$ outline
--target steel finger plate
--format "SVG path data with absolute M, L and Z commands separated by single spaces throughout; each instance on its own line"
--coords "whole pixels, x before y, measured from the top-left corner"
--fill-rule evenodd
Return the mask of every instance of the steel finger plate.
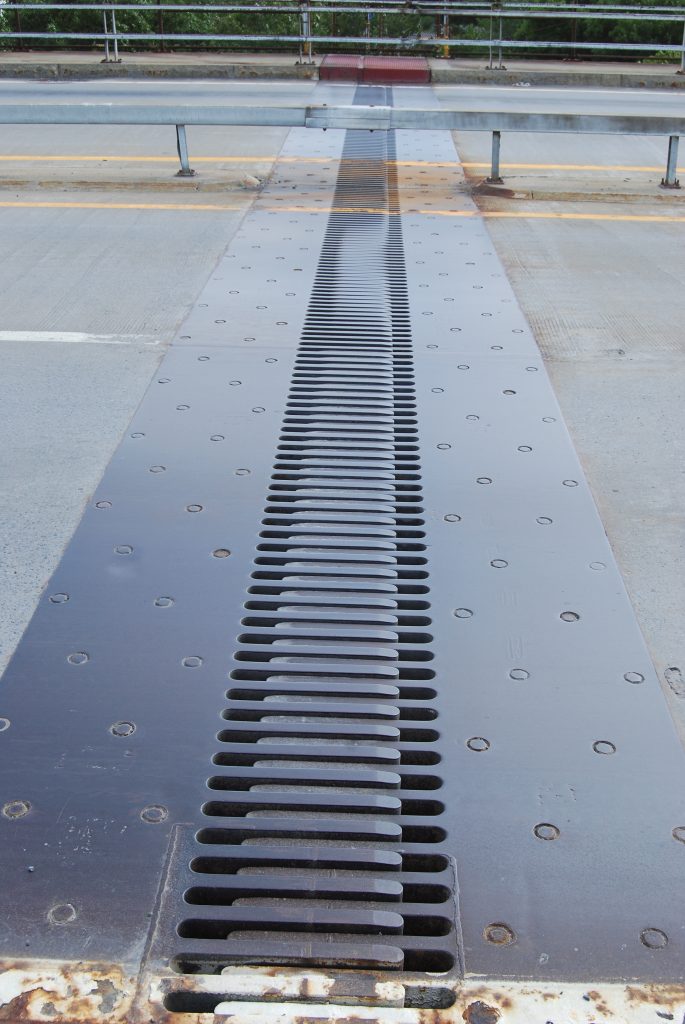
M 325 1019 L 351 1003 L 374 1019 L 495 1021 L 563 1011 L 570 1021 L 683 1012 L 683 923 L 678 899 L 684 871 L 683 755 L 590 494 L 535 344 L 482 222 L 457 190 L 456 153 L 446 132 L 290 134 L 282 162 L 179 332 L 65 554 L 3 679 L 1 698 L 3 917 L 0 1019 L 140 1021 L 211 1012 L 253 1020 L 260 999 L 278 1003 L 275 1019 Z M 393 90 L 361 86 L 357 101 L 390 107 Z M 406 105 L 417 101 L 413 90 L 394 90 Z
M 422 187 L 413 173 L 400 169 L 413 337 L 416 345 L 417 403 L 422 430 L 424 481 L 434 553 L 431 575 L 437 672 L 452 675 L 450 719 L 458 731 L 448 747 L 449 777 L 460 779 L 450 801 L 461 887 L 461 908 L 467 966 L 477 974 L 680 981 L 683 959 L 683 917 L 671 894 L 683 890 L 685 863 L 678 825 L 685 814 L 682 788 L 683 754 L 612 553 L 537 348 L 482 221 L 453 215 L 473 210 L 470 200 L 453 194 L 457 176 L 441 168 L 431 172 L 446 180 Z M 448 133 L 397 133 L 398 158 L 448 163 L 457 156 Z M 473 735 L 486 738 L 488 750 L 472 751 L 467 744 Z M 488 932 L 498 922 L 509 930 Z
M 240 603 L 254 553 L 259 517 L 271 472 L 295 345 L 300 336 L 331 193 L 319 184 L 315 214 L 280 213 L 266 196 L 255 203 L 158 371 L 56 571 L 3 678 L 0 705 L 2 720 L 2 864 L 6 883 L 0 944 L 5 956 L 136 965 L 144 948 L 173 823 L 191 821 L 197 812 L 199 776 L 206 777 L 240 615 Z M 292 161 L 306 155 L 326 161 L 318 178 L 339 158 L 343 133 L 322 133 L 315 142 L 304 130 L 291 134 L 282 153 L 285 180 Z M 256 253 L 262 257 L 246 290 L 239 287 Z M 291 205 L 287 180 L 277 190 Z

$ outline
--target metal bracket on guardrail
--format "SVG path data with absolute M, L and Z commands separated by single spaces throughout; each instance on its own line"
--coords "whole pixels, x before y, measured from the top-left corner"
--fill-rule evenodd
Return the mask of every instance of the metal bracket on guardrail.
M 177 150 L 181 166 L 176 176 L 185 177 L 190 177 L 195 176 L 196 171 L 189 166 L 189 156 L 188 151 L 185 125 L 181 124 L 176 124 Z
M 500 155 L 501 133 L 498 129 L 492 132 L 492 145 L 491 168 L 490 175 L 486 178 L 486 182 L 490 184 L 503 184 L 503 179 L 500 174 Z
M 670 135 L 669 140 L 666 173 L 665 177 L 661 179 L 660 187 L 668 189 L 680 189 L 680 180 L 676 177 L 677 173 L 677 166 L 679 139 L 679 135 Z

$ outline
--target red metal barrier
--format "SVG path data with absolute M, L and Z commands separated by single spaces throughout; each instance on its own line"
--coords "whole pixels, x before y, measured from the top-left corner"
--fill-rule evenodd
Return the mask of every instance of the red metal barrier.
M 364 58 L 361 56 L 338 54 L 324 56 L 319 68 L 319 80 L 359 82 L 362 80 L 363 64 Z
M 430 82 L 430 70 L 427 59 L 419 57 L 368 56 L 335 54 L 325 56 L 321 62 L 319 70 L 319 80 L 340 81 L 380 84 L 425 84 Z
M 366 56 L 363 63 L 362 82 L 378 84 L 427 84 L 430 80 L 430 70 L 427 59 L 420 57 Z

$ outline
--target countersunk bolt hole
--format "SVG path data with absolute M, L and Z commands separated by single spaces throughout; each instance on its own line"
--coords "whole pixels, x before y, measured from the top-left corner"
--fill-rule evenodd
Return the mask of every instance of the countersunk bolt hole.
M 610 741 L 599 740 L 593 743 L 593 749 L 597 754 L 610 755 L 616 753 L 616 745 Z
M 210 440 L 214 442 L 219 442 L 225 440 L 225 435 L 216 434 L 210 436 Z
M 455 617 L 463 619 L 469 618 L 473 616 L 473 612 L 470 608 L 461 607 L 456 609 L 455 609 L 453 613 Z
M 503 946 L 515 943 L 515 933 L 508 925 L 501 923 L 494 923 L 489 925 L 484 929 L 483 934 L 486 941 L 491 944 Z
M 198 656 L 190 656 L 183 658 L 182 663 L 183 667 L 195 668 L 200 667 L 203 663 L 202 657 Z
M 52 604 L 59 604 L 66 603 L 69 599 L 69 595 L 65 593 L 57 593 L 50 595 L 49 600 Z
M 501 559 L 495 559 L 490 562 L 490 566 L 497 568 L 503 568 L 507 567 L 509 563 L 505 560 Z
M 235 475 L 241 476 L 245 476 L 250 474 L 251 473 L 250 469 L 244 468 L 239 468 L 235 470 Z
M 170 597 L 166 596 L 160 596 L 155 599 L 154 604 L 157 607 L 165 608 L 174 605 L 174 599 Z
M 223 548 L 216 548 L 212 553 L 215 558 L 224 558 L 229 557 L 231 553 L 229 549 Z
M 580 617 L 578 613 L 571 611 L 565 611 L 560 614 L 560 618 L 566 622 L 574 622 L 579 621 Z
M 553 520 L 549 517 L 542 516 L 537 518 L 536 522 L 541 525 L 548 525 L 552 524 Z
M 567 487 L 574 487 L 578 486 L 578 481 L 577 481 L 573 479 L 566 479 L 562 481 L 563 485 Z
M 556 421 L 556 417 L 547 416 L 542 418 L 542 422 L 549 423 L 557 422 Z
M 11 723 L 9 719 L 2 717 L 0 720 L 0 732 L 4 732 L 10 728 Z
M 668 937 L 666 933 L 660 929 L 656 928 L 646 928 L 641 932 L 640 939 L 643 945 L 653 950 L 665 948 L 668 943 Z
M 98 509 L 108 509 L 112 507 L 112 502 L 108 500 L 102 500 L 95 503 L 95 507 Z
M 639 684 L 643 682 L 645 678 L 644 675 L 638 672 L 628 672 L 624 674 L 624 679 L 628 682 L 632 684 Z
M 488 485 L 492 483 L 492 478 L 486 477 L 478 477 L 476 482 L 479 484 L 484 485 Z
M 452 523 L 453 522 L 460 522 L 462 517 L 457 514 L 450 513 L 444 516 L 444 521 Z
M 481 418 L 478 415 L 474 414 L 467 414 L 465 418 L 469 421 L 477 421 Z
M 149 467 L 149 472 L 154 473 L 161 473 L 166 471 L 166 467 L 162 465 L 156 465 Z
M 600 561 L 590 562 L 589 566 L 592 570 L 597 571 L 602 571 L 606 568 L 606 564 Z
M 436 445 L 439 450 L 446 450 L 451 449 L 451 444 L 447 443 L 440 443 Z
M 510 678 L 513 680 L 520 681 L 528 679 L 530 676 L 530 671 L 520 668 L 513 668 L 509 673 Z
M 133 546 L 125 544 L 123 545 L 118 545 L 114 548 L 114 552 L 119 555 L 126 556 L 133 554 Z
M 67 660 L 70 664 L 75 665 L 80 665 L 84 664 L 89 661 L 89 655 L 85 652 L 74 652 L 68 655 Z
M 490 743 L 485 737 L 471 737 L 466 744 L 471 751 L 478 752 L 486 752 L 490 747 Z
M 13 800 L 4 804 L 2 811 L 3 816 L 11 820 L 15 820 L 24 817 L 30 813 L 31 805 L 28 801 L 20 800 Z
M 539 839 L 546 841 L 552 841 L 559 838 L 560 832 L 558 827 L 549 823 L 539 823 L 533 828 L 534 835 Z
M 117 737 L 129 737 L 136 731 L 136 727 L 134 723 L 126 721 L 119 721 L 110 726 L 110 732 Z
M 672 831 L 672 835 L 674 839 L 680 842 L 685 844 L 685 826 L 676 826 Z
M 77 915 L 77 911 L 73 905 L 69 903 L 59 904 L 51 908 L 48 913 L 48 921 L 52 924 L 62 926 L 68 924 L 76 919 Z
M 203 511 L 203 506 L 198 504 L 193 504 L 186 506 L 186 511 L 193 513 L 197 513 Z
M 139 817 L 145 822 L 155 824 L 163 822 L 168 816 L 168 812 L 167 808 L 161 805 L 150 805 L 142 810 Z

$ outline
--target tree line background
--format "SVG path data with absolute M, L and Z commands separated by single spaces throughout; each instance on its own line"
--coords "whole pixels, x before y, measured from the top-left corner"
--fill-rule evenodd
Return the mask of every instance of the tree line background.
M 684 24 L 678 22 L 601 20 L 591 17 L 590 11 L 596 0 L 585 0 L 589 16 L 575 19 L 507 18 L 504 22 L 504 37 L 516 40 L 569 41 L 568 49 L 550 50 L 531 49 L 530 55 L 541 58 L 677 61 L 680 55 L 667 49 L 668 45 L 681 45 Z M 158 9 L 159 0 L 138 0 L 138 10 L 117 12 L 117 30 L 161 35 L 177 33 L 214 34 L 298 35 L 300 30 L 299 17 L 295 14 L 270 11 L 267 6 L 258 11 L 224 13 L 207 11 L 184 12 L 162 11 Z M 407 9 L 407 14 L 336 12 L 311 14 L 311 31 L 313 35 L 342 37 L 346 36 L 397 37 L 418 41 L 410 52 L 437 55 L 434 47 L 420 47 L 421 33 L 440 33 L 439 19 Z M 0 31 L 76 32 L 99 33 L 103 30 L 102 12 L 82 10 L 80 0 L 68 0 L 71 10 L 52 11 L 41 9 L 47 0 L 32 0 L 30 11 L 3 11 L 0 0 Z M 182 42 L 152 38 L 119 43 L 121 51 L 228 50 L 255 49 L 255 44 L 204 41 Z M 488 40 L 490 33 L 490 18 L 469 18 L 460 14 L 450 16 L 449 33 L 452 38 Z M 56 36 L 50 39 L 0 40 L 0 47 L 15 49 L 92 49 L 95 44 L 87 40 L 62 40 Z M 635 43 L 657 41 L 666 45 L 666 50 L 649 55 L 642 51 L 615 51 L 609 54 L 591 50 L 575 50 L 575 43 Z M 684 0 L 623 0 L 624 5 L 644 9 L 650 6 L 670 6 L 685 13 Z M 451 49 L 451 56 L 484 54 L 482 47 Z M 361 49 L 350 44 L 325 44 L 325 51 L 351 51 Z M 292 49 L 292 45 L 275 42 L 257 44 L 260 50 Z M 515 53 L 520 58 L 527 55 L 523 48 Z

